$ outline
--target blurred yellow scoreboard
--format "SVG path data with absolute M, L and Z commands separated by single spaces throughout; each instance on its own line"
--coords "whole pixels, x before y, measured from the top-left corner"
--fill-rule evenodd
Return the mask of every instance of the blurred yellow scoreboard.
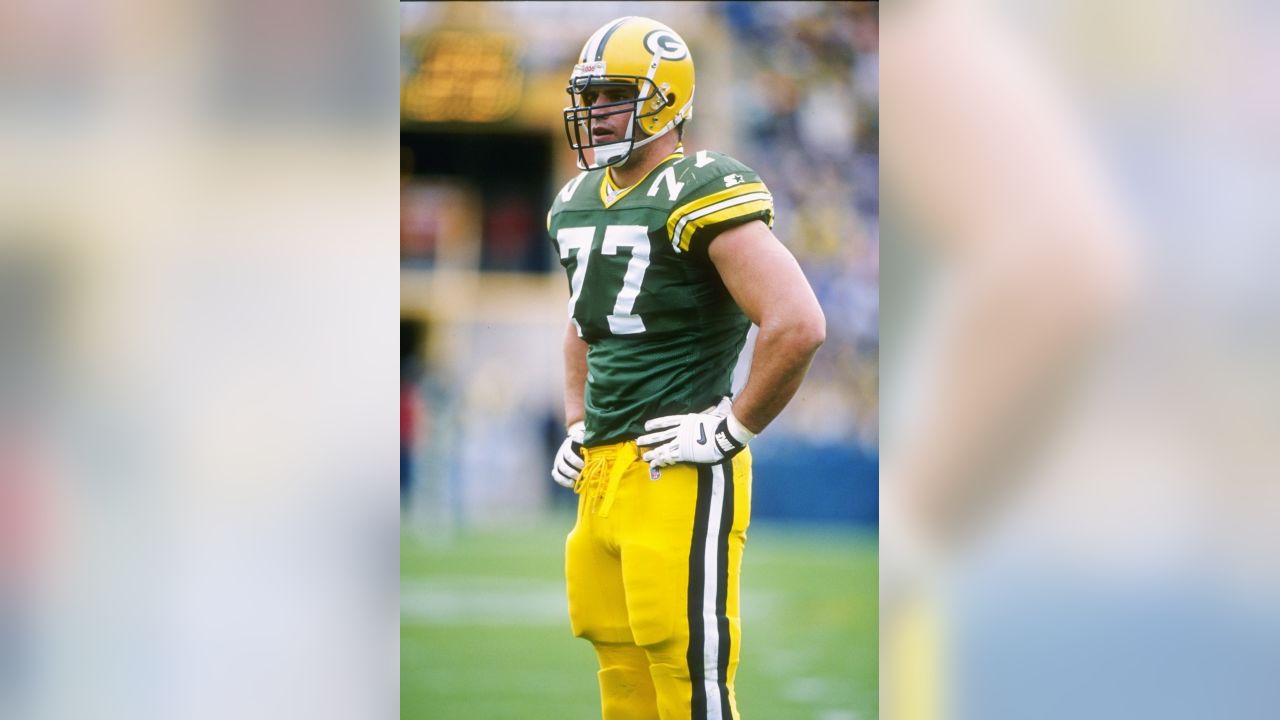
M 515 113 L 522 99 L 524 77 L 515 40 L 508 35 L 489 32 L 447 30 L 430 33 L 422 38 L 415 51 L 415 60 L 402 84 L 401 111 L 403 119 L 424 122 L 497 122 L 507 119 Z

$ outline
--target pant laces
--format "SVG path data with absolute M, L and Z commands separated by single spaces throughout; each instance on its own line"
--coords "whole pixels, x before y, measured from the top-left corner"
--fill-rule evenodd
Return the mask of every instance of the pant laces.
M 574 492 L 579 494 L 586 493 L 591 499 L 591 511 L 601 517 L 607 517 L 613 503 L 621 478 L 631 464 L 640 460 L 638 450 L 634 442 L 628 442 L 620 445 L 600 448 L 584 448 L 585 464 L 583 471 L 574 487 Z

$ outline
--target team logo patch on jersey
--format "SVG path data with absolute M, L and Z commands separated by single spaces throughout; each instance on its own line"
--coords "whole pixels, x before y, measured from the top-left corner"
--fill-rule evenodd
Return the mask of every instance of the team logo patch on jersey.
M 735 173 L 733 174 L 727 175 L 722 179 L 726 187 L 732 187 L 746 181 L 742 174 Z

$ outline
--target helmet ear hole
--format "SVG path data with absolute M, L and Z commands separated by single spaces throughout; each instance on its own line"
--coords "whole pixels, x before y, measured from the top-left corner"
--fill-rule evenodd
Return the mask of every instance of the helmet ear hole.
M 666 95 L 666 102 L 667 106 L 674 106 L 677 97 L 676 93 L 673 92 Z

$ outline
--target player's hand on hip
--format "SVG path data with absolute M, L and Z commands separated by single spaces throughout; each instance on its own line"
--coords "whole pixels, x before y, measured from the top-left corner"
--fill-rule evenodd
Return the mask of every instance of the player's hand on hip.
M 584 467 L 585 462 L 581 453 L 582 446 L 585 434 L 585 425 L 583 421 L 578 421 L 568 428 L 567 436 L 559 448 L 550 474 L 556 483 L 567 488 L 573 488 Z
M 646 450 L 642 456 L 654 469 L 679 463 L 714 464 L 732 457 L 742 450 L 755 434 L 743 426 L 728 408 L 723 408 L 723 404 L 706 412 L 667 416 L 649 420 L 645 425 L 646 434 L 637 438 L 637 444 Z

